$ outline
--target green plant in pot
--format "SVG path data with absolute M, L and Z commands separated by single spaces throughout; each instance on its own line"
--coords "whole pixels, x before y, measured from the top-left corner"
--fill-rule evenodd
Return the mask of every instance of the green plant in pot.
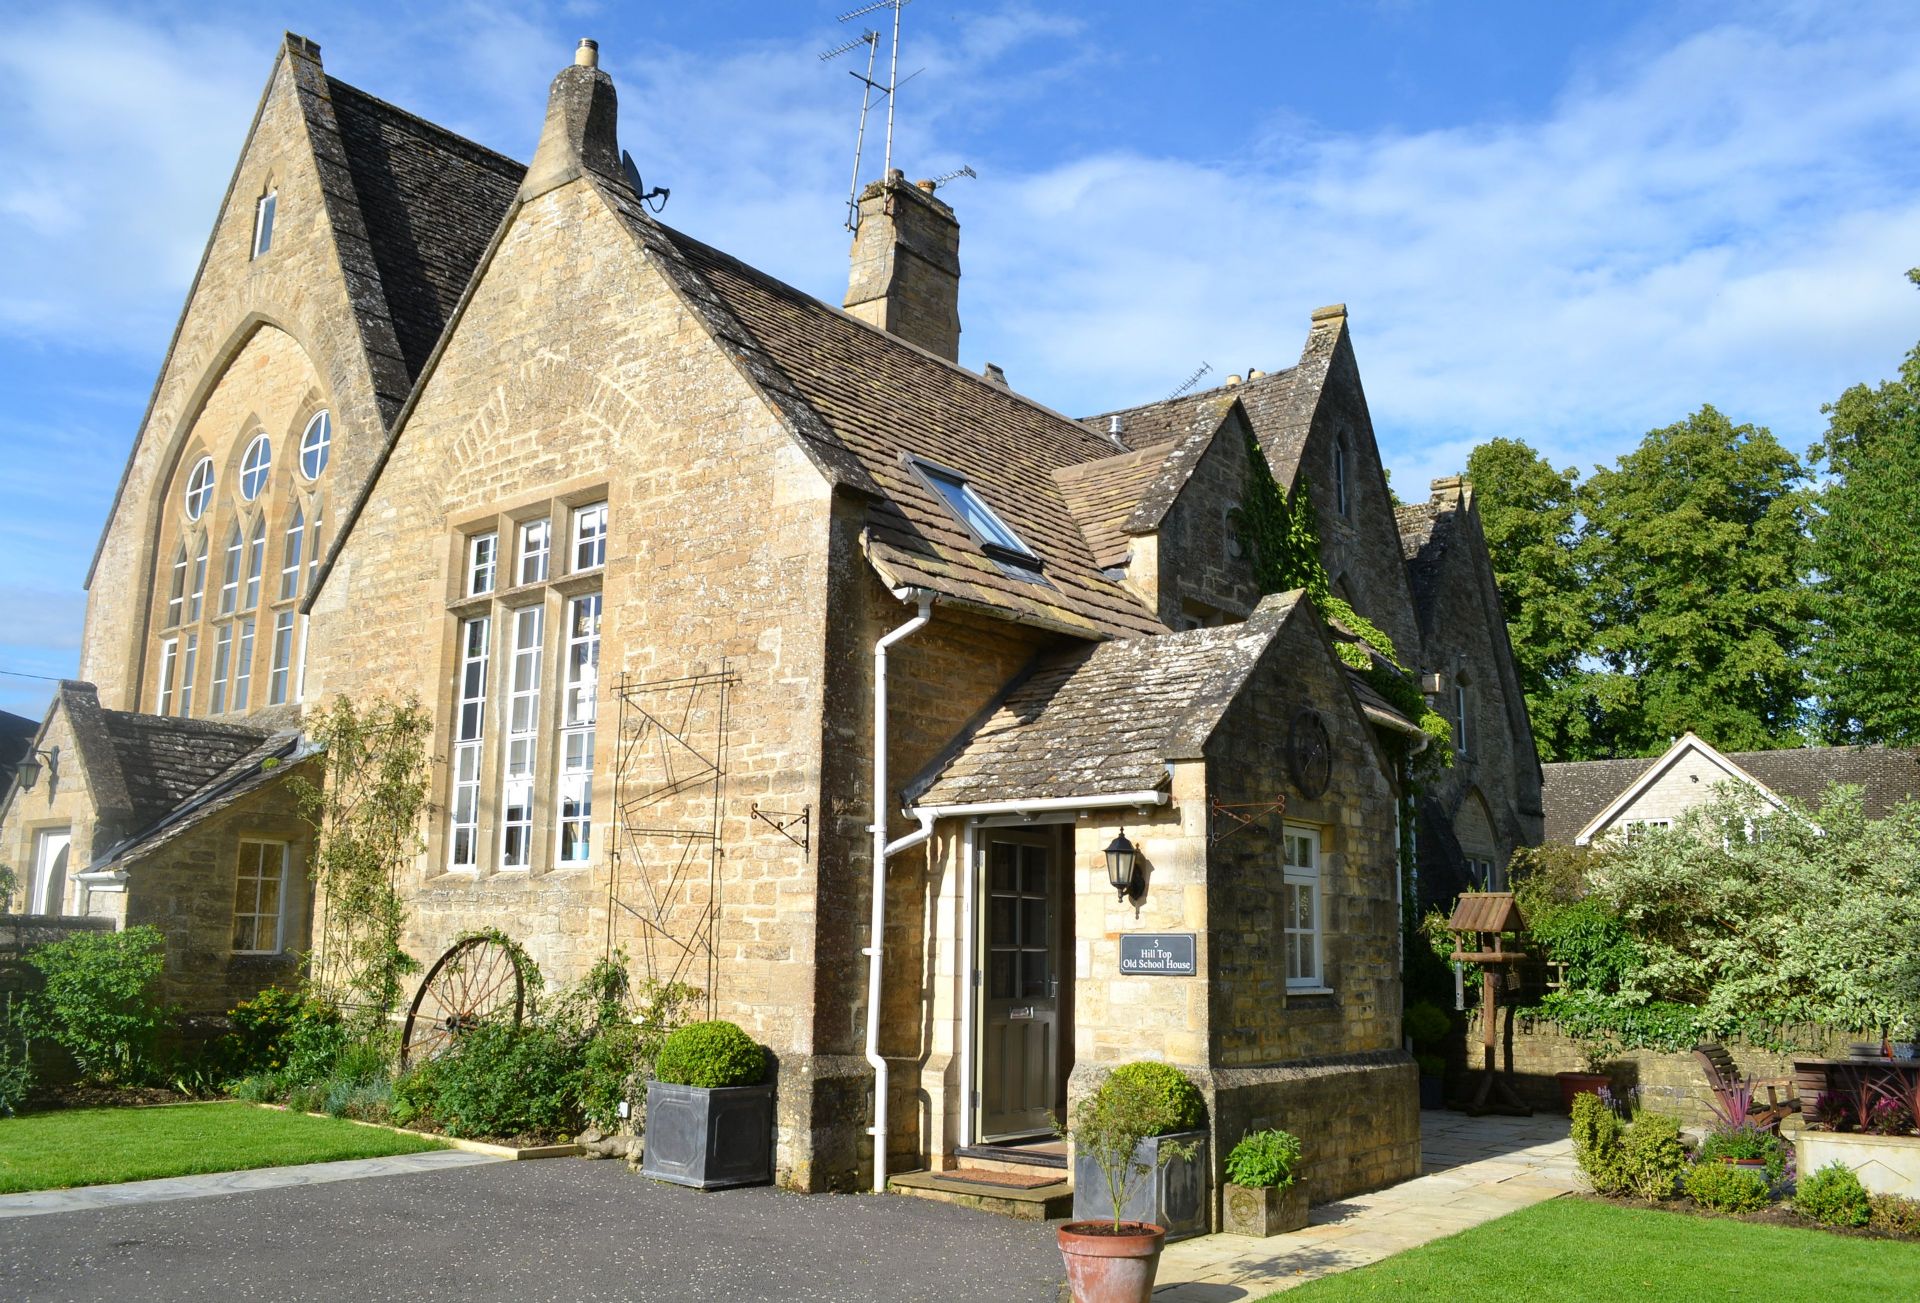
M 1438 1109 L 1444 1107 L 1446 1061 L 1441 1049 L 1452 1028 L 1452 1019 L 1437 1005 L 1428 1001 L 1418 1001 L 1408 1007 L 1403 1016 L 1403 1031 L 1412 1046 L 1419 1071 L 1420 1105 L 1422 1109 Z
M 1146 1303 L 1150 1296 L 1159 1256 L 1169 1233 L 1166 1224 L 1133 1214 L 1166 1206 L 1165 1178 L 1169 1166 L 1179 1164 L 1188 1180 L 1181 1189 L 1188 1192 L 1198 1178 L 1200 1230 L 1206 1229 L 1204 1100 L 1185 1075 L 1165 1064 L 1137 1063 L 1120 1067 L 1075 1107 L 1068 1133 L 1075 1146 L 1075 1217 L 1056 1232 L 1075 1303 Z
M 1269 1129 L 1248 1133 L 1230 1152 L 1225 1163 L 1227 1182 L 1223 1199 L 1223 1232 L 1262 1238 L 1303 1228 L 1309 1219 L 1306 1190 L 1300 1179 L 1302 1147 L 1298 1138 L 1285 1130 Z
M 1597 1094 L 1601 1089 L 1611 1087 L 1611 1078 L 1604 1070 L 1606 1061 L 1617 1049 L 1616 1044 L 1604 1034 L 1594 1033 L 1576 1038 L 1576 1045 L 1583 1064 L 1583 1070 L 1556 1073 L 1565 1110 L 1571 1115 L 1576 1097 L 1582 1094 Z
M 655 1078 L 648 1084 L 642 1171 L 647 1177 L 702 1189 L 765 1183 L 772 1179 L 773 1085 L 767 1081 L 768 1061 L 765 1049 L 731 1021 L 692 1022 L 672 1032 L 662 1044 L 654 1064 Z

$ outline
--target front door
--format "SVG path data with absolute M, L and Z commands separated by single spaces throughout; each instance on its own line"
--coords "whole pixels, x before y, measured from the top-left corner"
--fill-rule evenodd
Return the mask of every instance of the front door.
M 1054 1125 L 1059 1063 L 1059 921 L 1057 916 L 1060 882 L 1052 839 L 1042 834 L 987 831 L 983 974 L 980 1139 L 990 1141 L 1051 1133 Z

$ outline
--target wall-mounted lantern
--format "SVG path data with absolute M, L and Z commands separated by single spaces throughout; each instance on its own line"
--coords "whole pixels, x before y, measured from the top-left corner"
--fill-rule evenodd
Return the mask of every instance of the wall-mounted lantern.
M 50 782 L 58 782 L 58 772 L 59 746 L 48 749 L 33 751 L 16 764 L 14 771 L 21 791 L 32 791 L 38 779 L 42 768 L 40 757 L 44 759 Z
M 1126 838 L 1123 828 L 1104 851 L 1109 875 L 1109 881 L 1122 901 L 1136 893 L 1137 848 Z

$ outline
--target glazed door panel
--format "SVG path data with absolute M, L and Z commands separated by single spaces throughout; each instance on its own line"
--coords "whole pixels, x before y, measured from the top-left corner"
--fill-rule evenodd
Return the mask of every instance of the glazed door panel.
M 1053 1128 L 1059 1064 L 1059 931 L 1056 914 L 1060 884 L 1052 846 L 1041 837 L 989 833 L 986 848 L 982 969 L 981 1140 L 990 1141 L 1048 1133 Z

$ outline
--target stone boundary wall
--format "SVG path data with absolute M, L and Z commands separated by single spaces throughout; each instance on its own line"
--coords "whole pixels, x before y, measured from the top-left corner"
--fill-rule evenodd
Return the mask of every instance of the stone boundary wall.
M 1540 1018 L 1510 1017 L 1503 1011 L 1499 1024 L 1498 1064 L 1511 1071 L 1513 1088 L 1523 1101 L 1540 1111 L 1563 1112 L 1556 1073 L 1587 1071 L 1586 1059 L 1578 1043 L 1557 1024 Z M 1643 1106 L 1678 1116 L 1685 1127 L 1701 1128 L 1714 1122 L 1711 1096 L 1698 1061 L 1689 1049 L 1671 1053 L 1645 1049 L 1618 1053 L 1602 1065 L 1616 1093 L 1639 1088 Z M 1735 1039 L 1724 1042 L 1742 1073 L 1752 1078 L 1792 1078 L 1795 1057 L 1844 1057 L 1848 1041 L 1864 1036 L 1812 1025 L 1788 1029 L 1786 1039 L 1799 1048 L 1782 1052 Z M 1476 1010 L 1467 1012 L 1463 1034 L 1459 1031 L 1449 1056 L 1449 1100 L 1459 1095 L 1481 1064 L 1481 1024 Z
M 87 916 L 10 914 L 0 913 L 0 959 L 14 959 L 23 956 L 27 950 L 82 932 L 115 930 L 111 919 Z

